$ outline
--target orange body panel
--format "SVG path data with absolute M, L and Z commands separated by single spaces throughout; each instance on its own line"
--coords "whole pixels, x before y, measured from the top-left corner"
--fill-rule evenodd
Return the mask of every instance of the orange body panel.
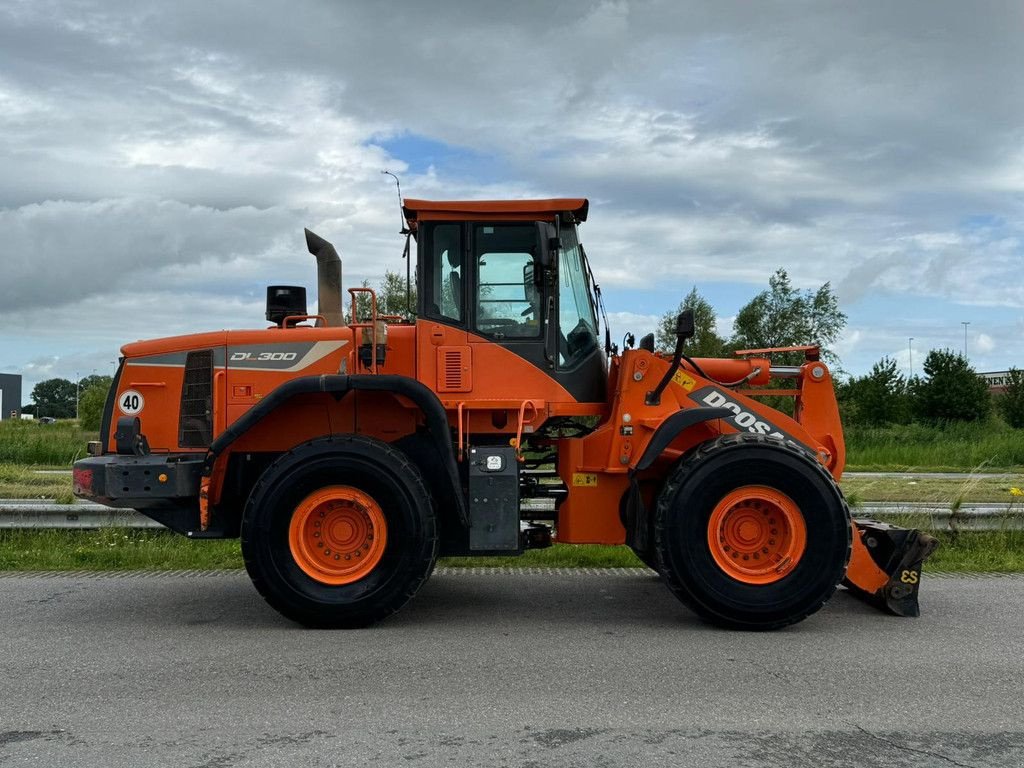
M 626 533 L 619 520 L 619 502 L 627 484 L 627 475 L 637 464 L 656 431 L 668 417 L 682 409 L 698 407 L 731 407 L 738 413 L 734 420 L 714 420 L 685 429 L 671 444 L 648 474 L 663 478 L 670 463 L 687 450 L 718 435 L 746 431 L 780 435 L 809 447 L 838 480 L 843 468 L 842 436 L 830 377 L 824 365 L 815 362 L 821 373 L 803 375 L 797 409 L 799 422 L 778 411 L 705 378 L 684 364 L 665 390 L 658 405 L 646 405 L 645 400 L 669 368 L 670 362 L 661 356 L 641 350 L 627 350 L 615 366 L 609 417 L 593 433 L 583 438 L 561 441 L 559 473 L 570 493 L 559 511 L 559 538 L 560 542 L 622 544 Z M 767 383 L 769 361 L 757 358 L 746 360 L 696 360 L 703 371 L 731 383 L 759 369 L 748 383 Z M 579 474 L 595 476 L 583 479 L 584 485 L 573 485 Z M 764 394 L 772 394 L 777 390 L 764 389 Z M 596 492 L 601 487 L 610 492 Z
M 851 556 L 846 575 L 846 579 L 860 589 L 870 594 L 875 594 L 885 586 L 891 577 L 876 564 L 862 540 L 860 530 L 854 524 Z
M 626 534 L 619 517 L 619 503 L 632 471 L 663 420 L 682 409 L 725 405 L 738 413 L 734 421 L 717 420 L 693 426 L 673 441 L 646 475 L 663 477 L 670 462 L 694 445 L 720 434 L 743 430 L 781 434 L 813 449 L 837 479 L 843 470 L 843 441 L 830 377 L 822 363 L 807 363 L 799 379 L 796 420 L 702 376 L 684 363 L 655 406 L 644 403 L 671 363 L 661 355 L 633 349 L 612 360 L 609 373 L 610 403 L 579 403 L 543 369 L 484 337 L 426 319 L 415 324 L 387 326 L 385 359 L 377 373 L 415 377 L 435 392 L 447 411 L 460 451 L 482 435 L 507 435 L 512 442 L 532 435 L 549 417 L 569 414 L 598 416 L 601 422 L 587 437 L 550 440 L 559 450 L 558 472 L 569 491 L 558 512 L 560 542 L 622 544 Z M 185 351 L 206 348 L 223 350 L 214 374 L 214 431 L 217 435 L 284 382 L 298 376 L 368 372 L 359 362 L 352 328 L 297 327 L 194 335 L 128 345 L 119 394 L 131 389 L 144 393 L 143 429 L 156 450 L 196 450 L 178 446 L 178 415 Z M 298 395 L 238 439 L 217 461 L 209 489 L 210 504 L 219 503 L 225 470 L 231 454 L 242 452 L 278 452 L 325 434 L 364 433 L 391 442 L 412 433 L 423 420 L 415 405 L 388 393 L 356 392 L 340 399 L 321 394 Z M 779 390 L 752 389 L 769 382 L 768 359 L 698 359 L 702 372 L 729 385 L 743 380 L 746 392 L 774 394 Z M 277 354 L 302 358 L 261 364 L 257 357 Z

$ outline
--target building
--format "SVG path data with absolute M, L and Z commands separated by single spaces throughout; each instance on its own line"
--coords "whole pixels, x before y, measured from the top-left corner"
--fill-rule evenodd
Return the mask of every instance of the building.
M 986 383 L 991 394 L 1002 394 L 1006 392 L 1009 381 L 1009 371 L 1000 371 L 998 372 L 983 372 L 977 375 Z
M 22 381 L 21 375 L 13 374 L 0 374 L 0 419 L 19 418 L 21 413 Z

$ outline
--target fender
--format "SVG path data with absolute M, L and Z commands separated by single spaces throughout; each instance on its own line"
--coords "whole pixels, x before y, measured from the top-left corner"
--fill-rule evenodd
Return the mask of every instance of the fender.
M 348 392 L 357 390 L 390 392 L 407 397 L 415 403 L 425 415 L 428 429 L 434 440 L 439 456 L 446 468 L 460 522 L 468 528 L 469 518 L 461 488 L 446 412 L 436 394 L 419 381 L 404 376 L 387 374 L 372 375 L 358 374 L 350 375 L 337 374 L 301 377 L 288 381 L 275 389 L 220 434 L 210 445 L 203 466 L 203 476 L 209 478 L 218 457 L 234 442 L 268 414 L 296 395 L 321 392 L 341 396 Z
M 735 415 L 731 410 L 721 407 L 699 407 L 678 411 L 669 417 L 658 427 L 639 460 L 633 468 L 636 472 L 648 469 L 678 435 L 688 428 L 696 424 L 715 419 L 730 419 Z

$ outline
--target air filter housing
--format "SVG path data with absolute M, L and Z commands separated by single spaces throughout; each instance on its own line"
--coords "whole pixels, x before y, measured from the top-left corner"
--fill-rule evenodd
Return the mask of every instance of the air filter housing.
M 267 286 L 266 319 L 279 327 L 283 325 L 285 318 L 292 316 L 304 316 L 308 314 L 305 288 L 300 286 Z

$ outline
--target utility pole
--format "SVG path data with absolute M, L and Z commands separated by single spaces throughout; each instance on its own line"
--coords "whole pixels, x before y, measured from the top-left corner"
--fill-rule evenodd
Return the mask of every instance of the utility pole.
M 964 327 L 964 358 L 967 359 L 967 349 L 968 327 L 971 321 L 962 321 L 961 323 Z
M 908 343 L 909 361 L 909 378 L 913 378 L 913 357 L 912 342 L 914 341 L 914 337 L 909 337 Z
M 75 375 L 76 377 L 76 402 L 75 415 L 76 421 L 79 417 L 79 411 L 80 389 L 80 382 L 81 380 L 79 372 L 76 371 Z

